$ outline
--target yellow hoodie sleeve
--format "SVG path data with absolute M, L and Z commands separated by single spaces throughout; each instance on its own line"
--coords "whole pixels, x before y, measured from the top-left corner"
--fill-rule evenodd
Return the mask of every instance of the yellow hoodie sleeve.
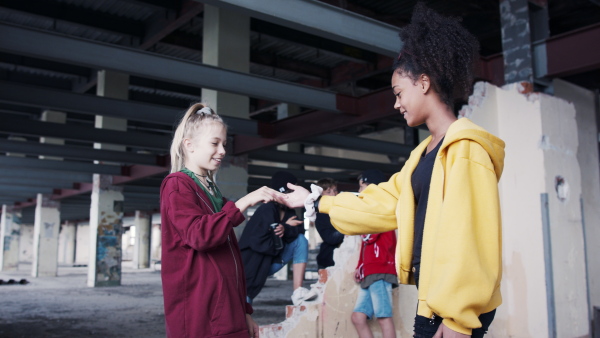
M 342 233 L 350 235 L 381 233 L 397 229 L 396 214 L 396 207 L 398 202 L 399 190 L 399 177 L 401 173 L 398 173 L 391 177 L 389 181 L 377 185 L 371 184 L 362 192 L 357 196 L 353 193 L 341 193 L 334 197 L 330 196 L 322 196 L 319 205 L 319 212 L 328 213 L 332 223 L 336 229 Z
M 498 180 L 489 157 L 480 146 L 476 145 L 468 158 L 457 158 L 452 161 L 452 167 L 448 169 L 445 181 L 445 194 L 439 216 L 441 220 L 432 244 L 431 258 L 434 263 L 429 280 L 427 304 L 433 312 L 444 318 L 444 324 L 454 331 L 471 335 L 471 329 L 481 327 L 478 316 L 494 309 L 501 303 L 499 288 L 502 273 L 501 230 L 501 220 L 498 189 Z

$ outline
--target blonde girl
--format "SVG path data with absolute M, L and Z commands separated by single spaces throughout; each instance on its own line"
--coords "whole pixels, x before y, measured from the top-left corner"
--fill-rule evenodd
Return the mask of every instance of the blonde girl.
M 246 303 L 245 275 L 238 245 L 233 229 L 244 221 L 243 211 L 260 202 L 280 201 L 282 194 L 264 186 L 234 202 L 224 199 L 215 181 L 215 174 L 224 159 L 227 139 L 227 129 L 222 119 L 209 107 L 201 103 L 196 103 L 189 108 L 176 129 L 171 147 L 171 173 L 163 180 L 161 188 L 162 252 L 162 279 L 167 337 L 258 337 L 258 327 L 251 317 L 253 311 L 251 305 Z

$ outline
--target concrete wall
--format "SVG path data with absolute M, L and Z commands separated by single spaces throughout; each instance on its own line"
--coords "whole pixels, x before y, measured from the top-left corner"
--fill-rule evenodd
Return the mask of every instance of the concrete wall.
M 584 233 L 586 253 L 589 299 L 590 310 L 595 306 L 600 306 L 600 188 L 600 172 L 598 150 L 598 132 L 596 116 L 598 116 L 596 103 L 597 97 L 595 93 L 562 80 L 556 79 L 553 83 L 555 96 L 562 98 L 573 103 L 576 110 L 575 120 L 577 124 L 579 145 L 577 153 L 577 159 L 580 166 L 582 183 L 582 198 Z

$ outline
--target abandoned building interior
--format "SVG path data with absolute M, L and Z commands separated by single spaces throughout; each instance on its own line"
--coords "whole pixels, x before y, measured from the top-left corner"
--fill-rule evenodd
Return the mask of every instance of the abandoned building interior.
M 274 173 L 285 168 L 307 186 L 326 176 L 339 181 L 339 191 L 356 191 L 359 172 L 377 167 L 388 176 L 399 171 L 415 146 L 429 134 L 425 127 L 411 128 L 393 107 L 394 97 L 390 88 L 391 67 L 402 45 L 397 31 L 409 22 L 415 0 L 1 0 L 0 4 L 0 202 L 2 206 L 0 241 L 0 280 L 27 278 L 27 284 L 16 286 L 0 285 L 0 308 L 7 293 L 24 292 L 42 280 L 67 279 L 74 267 L 86 273 L 85 283 L 62 283 L 65 287 L 119 290 L 126 275 L 145 270 L 160 285 L 160 184 L 169 171 L 169 149 L 174 128 L 190 104 L 203 101 L 214 107 L 228 125 L 228 149 L 217 179 L 224 196 L 233 201 L 266 184 Z M 496 337 L 600 337 L 600 102 L 600 2 L 596 0 L 425 0 L 426 5 L 445 15 L 457 17 L 479 41 L 481 55 L 472 94 L 466 102 L 455 102 L 456 114 L 473 120 L 506 142 L 505 172 L 499 183 L 503 224 L 503 301 L 487 336 Z M 356 263 L 358 241 L 350 235 L 335 253 L 336 265 L 318 274 L 315 268 L 308 269 L 307 280 L 321 290 L 317 301 L 301 306 L 281 306 L 282 322 L 261 325 L 261 337 L 359 337 L 349 319 L 358 288 L 351 277 Z M 411 337 L 416 300 L 415 286 L 401 286 L 394 290 L 394 315 L 398 337 Z M 305 223 L 312 253 L 319 248 L 320 238 L 313 225 Z M 0 316 L 0 335 L 14 317 Z M 162 305 L 162 293 L 149 292 Z M 285 270 L 277 278 L 288 279 Z M 131 332 L 116 336 L 139 336 Z

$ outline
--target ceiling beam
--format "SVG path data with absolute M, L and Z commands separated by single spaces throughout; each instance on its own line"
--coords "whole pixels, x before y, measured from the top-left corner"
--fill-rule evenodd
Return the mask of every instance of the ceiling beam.
M 148 49 L 168 35 L 175 31 L 203 12 L 204 8 L 204 4 L 191 0 L 183 0 L 181 9 L 174 18 L 166 18 L 163 16 L 155 16 L 149 20 L 146 26 L 143 39 L 139 47 L 141 49 Z
M 342 135 L 324 134 L 323 135 L 306 138 L 303 143 L 336 148 L 352 150 L 396 156 L 408 157 L 415 146 L 413 146 L 391 142 L 382 141 L 359 137 L 354 137 Z
M 131 131 L 119 131 L 95 128 L 90 126 L 76 126 L 65 124 L 15 118 L 5 114 L 0 114 L 0 118 L 4 121 L 0 125 L 0 132 L 22 135 L 60 138 L 65 140 L 86 141 L 91 142 L 106 143 L 136 147 L 158 150 L 167 150 L 170 146 L 172 137 L 154 134 Z
M 236 155 L 282 144 L 306 139 L 316 136 L 387 118 L 400 113 L 393 108 L 394 98 L 390 89 L 385 89 L 357 98 L 339 95 L 337 100 L 340 110 L 354 113 L 354 115 L 346 114 L 334 114 L 324 111 L 317 111 L 280 120 L 270 124 L 260 124 L 259 134 L 263 137 L 257 137 L 246 135 L 236 135 L 234 139 L 234 154 Z
M 0 140 L 0 150 L 7 152 L 34 155 L 54 156 L 73 159 L 87 160 L 92 161 L 94 160 L 130 164 L 159 165 L 164 161 L 162 158 L 154 155 L 141 154 L 129 152 L 94 149 L 90 147 L 75 146 L 46 144 L 31 142 L 4 140 Z
M 600 42 L 600 24 L 596 24 L 584 28 L 552 37 L 546 40 L 546 46 L 548 62 L 547 76 L 552 77 L 565 76 L 577 74 L 596 69 L 600 69 L 600 48 L 598 47 Z
M 41 16 L 56 20 L 82 25 L 115 33 L 116 34 L 140 37 L 144 34 L 143 26 L 140 22 L 120 16 L 108 14 L 91 8 L 86 8 L 65 2 L 61 2 L 42 0 L 31 0 L 27 1 L 15 0 L 2 0 L 2 7 L 27 13 Z
M 402 45 L 398 37 L 398 28 L 343 9 L 314 0 L 292 1 L 268 0 L 255 1 L 241 0 L 196 0 L 219 7 L 231 9 L 245 13 L 249 16 L 335 41 L 384 55 L 396 56 Z
M 403 163 L 399 165 L 393 164 L 379 163 L 341 158 L 332 157 L 283 151 L 269 150 L 262 149 L 262 150 L 249 153 L 249 158 L 255 160 L 293 164 L 340 169 L 363 170 L 371 169 L 375 167 L 386 173 L 394 173 L 399 171 L 402 167 Z
M 29 169 L 37 169 L 46 172 L 46 177 L 51 176 L 55 178 L 54 173 L 59 172 L 88 173 L 90 174 L 95 173 L 109 175 L 123 175 L 122 167 L 113 165 L 109 165 L 88 163 L 69 161 L 64 160 L 62 161 L 46 159 L 27 158 L 8 156 L 0 156 L 0 167 L 5 168 L 18 168 L 26 170 Z
M 90 95 L 72 93 L 66 91 L 0 81 L 0 102 L 52 110 L 77 113 L 89 115 L 99 115 L 122 118 L 130 120 L 173 126 L 183 115 L 184 110 L 170 107 Z M 256 122 L 239 118 L 221 116 L 229 127 L 230 131 L 238 133 L 256 135 L 257 131 Z
M 166 57 L 143 51 L 35 30 L 0 23 L 0 50 L 8 52 L 95 68 L 119 71 L 132 75 L 221 91 L 267 100 L 297 104 L 303 107 L 338 112 L 335 93 L 327 91 L 253 75 L 219 68 L 203 64 Z

